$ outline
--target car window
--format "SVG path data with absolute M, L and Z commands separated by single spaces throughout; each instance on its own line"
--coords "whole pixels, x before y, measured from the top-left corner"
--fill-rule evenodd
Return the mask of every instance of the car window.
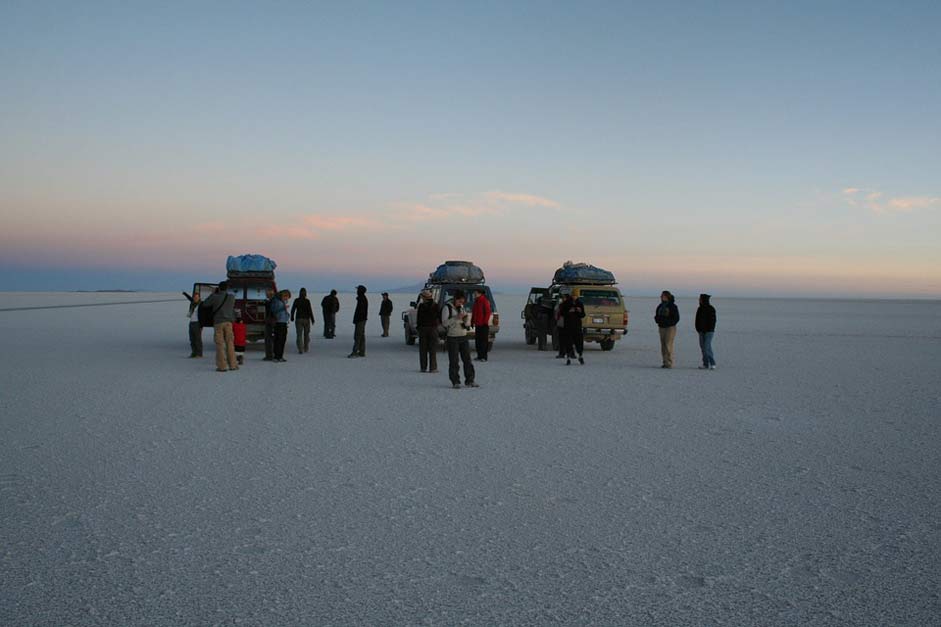
M 623 305 L 620 294 L 614 290 L 590 289 L 581 289 L 579 296 L 586 306 L 609 306 L 614 307 Z
M 452 300 L 455 292 L 460 289 L 460 290 L 464 291 L 466 298 L 466 306 L 468 307 L 472 306 L 475 296 L 473 287 L 464 288 L 454 286 L 456 287 L 447 287 L 443 288 L 444 297 L 440 300 L 441 304 Z M 495 309 L 495 304 L 489 288 L 485 288 L 485 294 L 490 302 L 492 309 Z
M 261 285 L 257 285 L 253 286 L 248 286 L 246 289 L 246 300 L 266 300 L 267 296 L 266 292 L 267 286 Z

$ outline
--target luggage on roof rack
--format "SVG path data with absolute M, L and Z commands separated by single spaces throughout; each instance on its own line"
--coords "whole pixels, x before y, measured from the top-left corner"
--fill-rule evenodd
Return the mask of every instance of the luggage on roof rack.
M 553 284 L 585 284 L 612 285 L 617 283 L 613 273 L 607 270 L 585 263 L 575 263 L 568 261 L 554 273 Z
M 429 283 L 458 283 L 479 284 L 484 283 L 485 279 L 482 269 L 477 266 L 473 263 L 468 261 L 462 261 L 450 260 L 438 266 L 436 270 L 429 275 Z
M 251 277 L 260 278 L 267 278 L 272 277 L 277 266 L 275 261 L 262 255 L 254 254 L 247 254 L 236 256 L 228 256 L 226 264 L 227 276 L 231 278 L 247 278 Z

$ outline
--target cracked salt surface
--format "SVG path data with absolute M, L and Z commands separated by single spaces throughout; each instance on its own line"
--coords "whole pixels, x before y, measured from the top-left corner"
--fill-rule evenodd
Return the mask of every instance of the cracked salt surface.
M 349 299 L 344 299 L 337 340 L 316 339 L 308 356 L 288 351 L 286 364 L 265 364 L 255 348 L 240 372 L 214 373 L 209 331 L 205 360 L 187 360 L 185 302 L 0 313 L 5 348 L 0 373 L 0 625 L 592 624 L 607 625 L 921 625 L 941 623 L 940 449 L 941 303 L 716 300 L 720 317 L 715 346 L 720 369 L 699 372 L 692 300 L 682 298 L 677 370 L 661 371 L 651 299 L 630 299 L 632 333 L 609 354 L 590 348 L 586 367 L 567 367 L 523 344 L 517 316 L 523 297 L 497 296 L 504 324 L 490 362 L 478 366 L 480 390 L 450 390 L 445 375 L 420 375 L 416 351 L 397 336 L 380 340 L 377 320 L 370 320 L 367 359 L 345 360 L 352 343 Z M 0 308 L 28 305 L 33 296 L 0 295 Z M 41 296 L 42 304 L 76 303 L 77 295 Z M 396 297 L 397 314 L 410 297 Z

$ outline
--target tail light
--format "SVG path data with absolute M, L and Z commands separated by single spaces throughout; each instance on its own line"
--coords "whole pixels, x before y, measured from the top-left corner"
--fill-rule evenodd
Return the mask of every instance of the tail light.
M 495 313 L 492 315 L 493 325 L 494 326 L 499 326 L 499 314 Z
M 626 328 L 628 326 L 629 316 L 629 315 L 628 311 L 625 311 L 623 315 L 623 324 Z

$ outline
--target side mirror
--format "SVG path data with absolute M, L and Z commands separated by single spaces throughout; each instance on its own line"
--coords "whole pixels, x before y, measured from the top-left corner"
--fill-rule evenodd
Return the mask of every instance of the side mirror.
M 416 307 L 417 305 L 415 301 L 412 301 L 408 304 L 410 304 L 410 307 Z

